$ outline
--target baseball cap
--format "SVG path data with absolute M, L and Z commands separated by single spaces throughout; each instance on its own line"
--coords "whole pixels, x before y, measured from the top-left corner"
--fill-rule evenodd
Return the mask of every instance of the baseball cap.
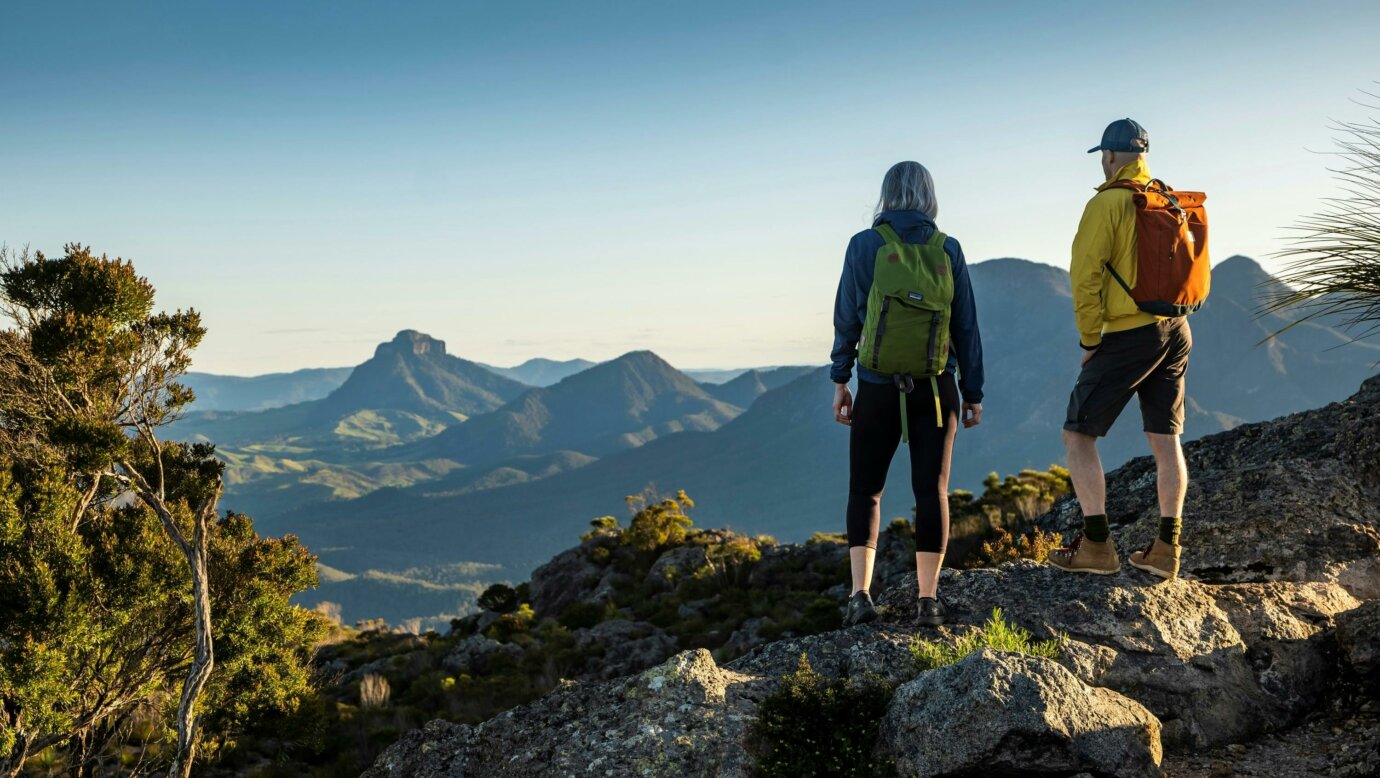
M 1088 150 L 1089 153 L 1105 150 L 1117 152 L 1148 152 L 1149 148 L 1148 132 L 1137 122 L 1129 118 L 1111 122 L 1105 129 L 1100 144 Z

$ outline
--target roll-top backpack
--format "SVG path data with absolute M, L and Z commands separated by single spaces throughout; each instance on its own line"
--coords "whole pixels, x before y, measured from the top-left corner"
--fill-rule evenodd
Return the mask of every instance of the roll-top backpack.
M 1136 212 L 1136 237 L 1137 247 L 1134 284 L 1130 284 L 1108 263 L 1107 269 L 1142 311 L 1161 316 L 1172 317 L 1186 316 L 1198 310 L 1206 299 L 1210 288 L 1207 215 L 1203 204 L 1207 196 L 1200 192 L 1176 191 L 1157 178 L 1144 184 L 1131 180 L 1120 180 L 1107 187 L 1130 189 Z
M 867 311 L 859 347 L 859 363 L 870 370 L 891 376 L 900 393 L 903 440 L 909 441 L 905 398 L 915 389 L 915 380 L 928 378 L 934 398 L 938 427 L 944 424 L 937 379 L 944 371 L 949 357 L 949 326 L 954 287 L 950 258 L 944 248 L 946 236 L 937 229 L 926 243 L 912 244 L 902 241 L 889 224 L 883 223 L 874 228 L 885 239 L 875 258 L 873 282 L 868 296 Z

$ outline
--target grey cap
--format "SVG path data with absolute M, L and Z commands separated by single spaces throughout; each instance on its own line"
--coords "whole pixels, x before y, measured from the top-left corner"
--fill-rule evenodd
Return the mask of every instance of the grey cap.
M 1105 150 L 1117 152 L 1128 152 L 1143 153 L 1149 151 L 1149 143 L 1148 132 L 1137 122 L 1129 118 L 1111 122 L 1105 129 L 1100 144 L 1088 150 L 1089 153 Z

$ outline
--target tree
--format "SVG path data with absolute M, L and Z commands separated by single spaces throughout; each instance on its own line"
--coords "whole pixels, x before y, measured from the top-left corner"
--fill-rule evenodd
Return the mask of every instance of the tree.
M 1294 226 L 1293 245 L 1278 255 L 1290 260 L 1279 278 L 1284 286 L 1270 296 L 1262 307 L 1262 313 L 1276 313 L 1295 308 L 1302 315 L 1273 336 L 1277 336 L 1300 323 L 1320 318 L 1334 318 L 1358 339 L 1380 333 L 1380 119 L 1373 117 L 1367 121 L 1341 123 L 1336 126 L 1338 150 L 1334 154 L 1342 163 L 1332 171 L 1341 183 L 1342 194 L 1325 200 L 1324 209 Z
M 223 467 L 210 444 L 167 443 L 157 435 L 193 397 L 178 381 L 204 331 L 196 312 L 153 313 L 154 289 L 128 262 L 99 257 L 74 243 L 61 258 L 0 253 L 0 309 L 16 326 L 0 333 L 0 596 L 0 653 L 0 764 L 13 776 L 29 754 L 65 742 L 78 774 L 134 711 L 151 706 L 182 675 L 173 722 L 177 738 L 169 775 L 188 776 L 206 725 L 222 744 L 250 707 L 283 703 L 306 687 L 305 661 L 321 627 L 312 616 L 286 603 L 289 595 L 315 583 L 314 560 L 294 539 L 260 540 L 246 517 L 231 514 L 217 521 Z M 211 683 L 217 631 L 228 648 L 223 682 Z

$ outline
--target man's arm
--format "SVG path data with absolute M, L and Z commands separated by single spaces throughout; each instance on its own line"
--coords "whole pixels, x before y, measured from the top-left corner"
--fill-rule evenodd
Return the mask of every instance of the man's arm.
M 1070 269 L 1073 302 L 1076 322 L 1080 337 L 1080 345 L 1088 351 L 1101 345 L 1103 318 L 1103 305 L 1102 294 L 1106 265 L 1111 259 L 1113 248 L 1112 198 L 1099 194 L 1088 202 L 1073 242 Z

